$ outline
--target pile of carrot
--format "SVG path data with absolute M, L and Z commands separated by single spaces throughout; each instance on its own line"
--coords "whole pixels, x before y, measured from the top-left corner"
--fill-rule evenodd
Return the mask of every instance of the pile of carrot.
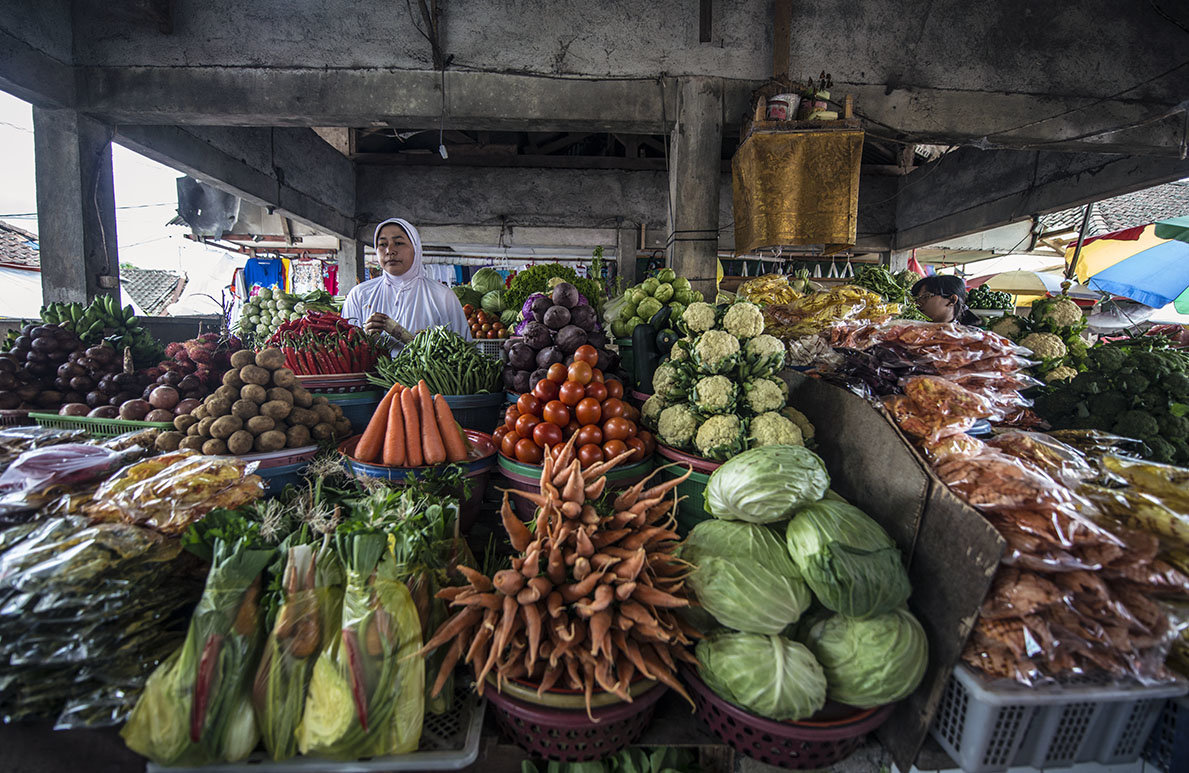
M 425 381 L 421 380 L 415 387 L 406 387 L 398 382 L 386 393 L 356 447 L 354 457 L 357 461 L 397 467 L 416 467 L 466 461 L 467 450 L 465 437 L 444 397 L 440 394 L 432 396 Z

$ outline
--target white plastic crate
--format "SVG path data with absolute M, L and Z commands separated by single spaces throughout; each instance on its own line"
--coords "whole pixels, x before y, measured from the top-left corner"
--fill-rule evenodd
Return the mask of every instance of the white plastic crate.
M 473 342 L 481 355 L 494 359 L 498 359 L 502 361 L 506 359 L 504 355 L 502 347 L 507 339 L 478 339 Z
M 1165 702 L 1147 744 L 1144 756 L 1146 762 L 1161 773 L 1174 773 L 1189 770 L 1189 698 L 1177 698 Z
M 1183 680 L 1149 687 L 1134 683 L 1109 683 L 1090 679 L 1059 686 L 1044 685 L 1034 688 L 1016 684 L 990 686 L 975 672 L 960 663 L 947 685 L 931 727 L 931 734 L 966 773 L 994 773 L 1015 766 L 1053 768 L 1094 761 L 1112 765 L 1132 761 L 1139 756 L 1166 698 L 1185 694 L 1189 687 Z

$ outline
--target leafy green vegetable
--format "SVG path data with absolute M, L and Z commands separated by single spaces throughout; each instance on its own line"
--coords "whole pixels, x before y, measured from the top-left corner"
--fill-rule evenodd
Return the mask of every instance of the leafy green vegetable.
M 914 691 L 922 679 L 928 663 L 928 645 L 924 630 L 908 609 L 901 608 L 864 620 L 833 615 L 816 623 L 809 631 L 804 641 L 822 666 L 828 683 L 828 696 L 833 700 L 860 708 L 871 708 L 900 700 Z
M 604 302 L 604 298 L 601 284 L 593 279 L 578 276 L 572 268 L 556 263 L 532 265 L 513 276 L 504 297 L 506 308 L 521 309 L 526 299 L 534 293 L 547 293 L 551 290 L 548 280 L 558 278 L 574 285 L 577 289 L 597 311 L 601 311 Z
M 721 631 L 713 634 L 698 643 L 695 653 L 700 665 L 700 676 L 711 690 L 724 699 L 746 710 L 767 718 L 780 721 L 806 719 L 825 706 L 827 681 L 820 665 L 804 645 L 779 636 Z
M 830 480 L 824 464 L 817 455 L 801 446 L 772 445 L 749 450 L 730 459 L 712 473 L 705 490 L 705 509 L 717 518 L 762 523 L 776 523 L 789 518 L 795 509 L 821 499 L 829 487 Z
M 459 301 L 463 305 L 470 305 L 477 308 L 481 305 L 483 294 L 477 291 L 469 285 L 455 285 L 452 289 Z
M 480 269 L 472 276 L 470 285 L 472 289 L 481 295 L 494 291 L 502 290 L 504 287 L 504 280 L 497 270 L 491 267 L 485 267 Z
M 787 548 L 810 588 L 821 603 L 830 610 L 850 617 L 865 618 L 888 612 L 904 604 L 911 593 L 911 587 L 897 546 L 877 523 L 857 508 L 846 503 L 832 500 L 823 500 L 800 508 L 786 529 Z
M 485 293 L 482 297 L 481 303 L 482 309 L 490 314 L 501 314 L 505 309 L 503 296 L 503 292 L 497 289 Z
M 682 545 L 682 557 L 696 566 L 687 581 L 702 606 L 721 624 L 738 631 L 773 634 L 796 622 L 812 602 L 810 592 L 788 554 L 782 539 L 771 527 L 740 522 L 709 520 L 696 524 Z

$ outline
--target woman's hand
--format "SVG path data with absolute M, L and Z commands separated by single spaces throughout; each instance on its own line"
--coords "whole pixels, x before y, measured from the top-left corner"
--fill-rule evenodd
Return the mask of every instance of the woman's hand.
M 371 334 L 385 333 L 399 341 L 407 343 L 413 339 L 413 335 L 393 319 L 381 313 L 377 312 L 370 316 L 364 323 L 364 329 L 366 333 Z

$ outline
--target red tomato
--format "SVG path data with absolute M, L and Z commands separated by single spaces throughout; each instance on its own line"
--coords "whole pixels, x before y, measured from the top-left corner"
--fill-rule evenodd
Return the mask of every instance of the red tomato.
M 606 386 L 601 382 L 593 381 L 585 387 L 585 396 L 594 399 L 600 403 L 607 399 L 608 394 Z
M 600 383 L 605 383 L 605 378 L 604 373 L 600 369 L 594 368 L 592 370 L 592 381 Z
M 647 455 L 647 448 L 644 442 L 639 437 L 631 437 L 625 441 L 628 448 L 632 449 L 635 453 L 628 460 L 633 463 L 643 461 Z
M 639 430 L 636 436 L 639 439 L 644 442 L 648 454 L 654 453 L 656 446 L 655 436 L 650 432 L 646 430 Z
M 603 431 L 606 441 L 615 440 L 625 441 L 634 434 L 629 430 L 630 422 L 621 417 L 613 417 L 606 420 L 603 425 Z
M 586 425 L 598 424 L 601 418 L 601 408 L 599 402 L 593 398 L 585 397 L 575 406 L 574 412 L 579 424 Z
M 609 397 L 618 399 L 622 399 L 624 392 L 623 385 L 619 380 L 611 379 L 605 382 Z
M 598 425 L 591 424 L 583 427 L 578 431 L 578 438 L 576 443 L 579 447 L 590 444 L 601 446 L 603 442 L 603 433 Z
M 624 416 L 626 405 L 621 399 L 610 397 L 602 404 L 602 417 L 605 419 Z
M 508 431 L 501 441 L 500 447 L 501 453 L 507 457 L 512 459 L 516 458 L 515 450 L 517 443 L 522 439 L 513 431 Z
M 568 379 L 578 382 L 583 387 L 591 382 L 593 375 L 593 370 L 589 363 L 577 360 L 570 364 L 568 371 Z
M 630 403 L 624 402 L 624 418 L 634 422 L 638 422 L 640 418 L 640 412 L 635 406 Z
M 504 426 L 509 430 L 513 430 L 515 427 L 515 423 L 519 417 L 520 413 L 515 405 L 508 407 L 505 413 L 505 421 Z
M 637 436 L 639 431 L 639 425 L 634 421 L 623 417 L 627 422 L 628 426 L 629 438 L 633 438 Z
M 549 366 L 547 373 L 547 378 L 550 380 L 560 384 L 566 380 L 567 376 L 567 367 L 561 363 L 555 363 Z
M 585 387 L 577 382 L 570 380 L 566 380 L 561 386 L 559 390 L 559 400 L 568 406 L 572 407 L 577 405 L 585 398 Z
M 543 406 L 541 400 L 531 393 L 525 393 L 517 399 L 516 407 L 520 414 L 529 414 L 540 417 Z
M 515 430 L 518 435 L 522 438 L 528 438 L 532 437 L 534 427 L 542 421 L 539 418 L 531 414 L 522 414 L 517 420 Z
M 469 304 L 465 304 L 463 308 L 465 315 L 469 317 L 473 315 L 475 311 L 473 305 Z
M 628 450 L 626 443 L 622 440 L 617 440 L 613 439 L 605 442 L 602 448 L 605 459 L 610 460 L 622 454 Z
M 549 452 L 551 457 L 555 462 L 559 458 L 561 454 L 564 449 L 564 444 L 551 447 Z
M 563 429 L 563 434 L 566 440 L 567 440 L 581 429 L 581 425 L 575 420 L 572 419 Z
M 580 462 L 580 466 L 584 468 L 604 461 L 604 455 L 602 450 L 599 446 L 592 444 L 580 446 L 577 452 L 577 456 Z
M 535 443 L 543 448 L 557 446 L 563 443 L 563 433 L 561 428 L 556 425 L 549 422 L 540 422 L 532 429 L 532 438 Z
M 558 400 L 552 400 L 546 404 L 543 410 L 543 416 L 544 420 L 560 427 L 565 427 L 570 421 L 570 412 L 566 405 Z
M 493 442 L 497 448 L 499 447 L 503 438 L 509 431 L 505 425 L 502 424 L 494 430 L 492 434 L 492 438 Z
M 543 403 L 547 403 L 557 398 L 559 389 L 558 383 L 549 379 L 543 379 L 536 384 L 531 393 Z
M 529 464 L 539 464 L 543 458 L 543 452 L 540 446 L 536 445 L 530 438 L 522 438 L 515 444 L 515 454 L 518 461 Z
M 585 344 L 577 349 L 574 353 L 574 359 L 577 361 L 583 361 L 588 363 L 593 369 L 598 361 L 598 351 L 593 345 Z

